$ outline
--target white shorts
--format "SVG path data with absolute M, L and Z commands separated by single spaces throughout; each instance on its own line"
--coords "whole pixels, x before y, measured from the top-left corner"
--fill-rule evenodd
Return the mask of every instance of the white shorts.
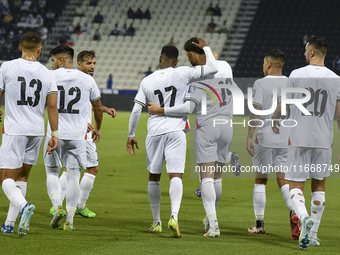
M 288 153 L 287 166 L 289 170 L 285 175 L 285 179 L 298 182 L 303 182 L 311 178 L 318 180 L 322 180 L 326 177 L 330 176 L 330 170 L 332 155 L 332 148 L 327 149 L 315 148 L 295 147 L 290 145 L 288 149 Z
M 148 171 L 152 174 L 161 174 L 164 160 L 166 161 L 166 165 L 167 173 L 184 173 L 185 164 L 186 156 L 186 137 L 184 131 L 177 131 L 156 136 L 147 136 L 145 144 L 146 153 L 147 167 Z
M 204 163 L 215 162 L 228 163 L 227 158 L 231 144 L 232 140 L 233 132 L 233 128 L 229 125 L 215 125 L 215 128 L 213 123 L 213 119 L 210 119 L 201 127 L 195 129 L 195 144 L 197 163 Z M 221 116 L 217 118 L 222 118 Z
M 52 154 L 48 154 L 46 151 L 48 145 L 48 141 L 52 138 L 46 136 L 44 147 L 44 158 L 45 166 L 52 167 L 57 166 L 62 168 L 62 162 L 64 159 L 64 167 L 70 168 L 82 169 L 86 169 L 86 140 L 65 140 L 59 139 L 57 148 Z
M 255 154 L 253 158 L 253 166 L 256 166 L 255 171 L 264 174 L 268 174 L 272 172 L 280 172 L 284 173 L 284 169 L 283 166 L 285 166 L 287 161 L 288 149 L 289 148 L 270 148 L 264 147 L 259 144 L 255 144 Z
M 97 167 L 98 165 L 98 155 L 97 151 L 96 144 L 91 141 L 86 141 L 86 168 Z
M 43 136 L 32 136 L 10 135 L 4 133 L 2 136 L 2 143 L 0 149 L 0 169 L 17 169 L 22 167 L 23 163 L 30 165 L 35 165 L 37 161 L 39 153 L 40 148 L 43 140 Z

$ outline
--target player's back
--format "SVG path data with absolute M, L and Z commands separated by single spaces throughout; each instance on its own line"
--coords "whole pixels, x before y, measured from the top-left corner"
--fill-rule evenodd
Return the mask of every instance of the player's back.
M 74 68 L 60 68 L 52 72 L 55 77 L 58 90 L 58 101 L 59 123 L 59 138 L 66 140 L 84 140 L 86 133 L 89 114 L 89 102 L 97 100 L 100 96 L 96 83 L 92 77 Z
M 175 68 L 169 67 L 167 68 L 157 70 L 150 75 L 144 78 L 141 83 L 140 90 L 135 98 L 135 102 L 143 102 L 143 99 L 137 100 L 141 97 L 145 97 L 148 102 L 154 102 L 158 104 L 162 107 L 170 107 L 182 104 L 190 77 L 185 74 L 184 68 Z M 156 115 L 150 115 L 148 121 L 148 135 L 151 136 L 162 134 L 175 131 L 183 130 L 185 127 L 186 118 Z
M 256 80 L 253 87 L 253 104 L 260 106 L 262 111 L 268 110 L 273 107 L 274 91 L 275 87 L 277 92 L 276 97 L 277 98 L 280 96 L 281 89 L 287 87 L 288 78 L 285 76 L 268 75 L 263 78 Z M 290 129 L 291 128 L 285 127 L 282 124 L 279 128 L 281 133 L 275 134 L 272 130 L 272 124 L 271 120 L 274 114 L 274 110 L 273 113 L 265 115 L 260 115 L 259 118 L 262 122 L 259 122 L 259 126 L 256 135 L 256 140 L 260 145 L 264 147 L 277 148 L 284 148 L 288 147 L 288 140 Z M 277 103 L 274 105 L 275 109 L 277 104 L 279 101 L 277 100 Z
M 292 144 L 296 146 L 305 147 L 324 148 L 328 148 L 331 146 L 333 139 L 333 121 L 337 99 L 340 100 L 340 77 L 324 66 L 308 65 L 308 66 L 295 70 L 291 73 L 289 81 L 289 87 L 305 88 L 309 90 L 311 94 L 310 100 L 302 105 L 310 112 L 311 115 L 304 115 L 295 105 L 291 105 L 291 117 L 289 118 L 296 120 L 298 124 L 291 133 L 290 138 Z M 296 99 L 305 97 L 302 93 L 290 93 L 286 97 Z
M 4 90 L 6 95 L 5 106 L 4 132 L 10 135 L 34 135 L 42 136 L 45 134 L 44 121 L 44 110 L 46 102 L 46 98 L 48 94 L 57 92 L 55 85 L 55 81 L 49 70 L 37 61 L 30 61 L 23 58 L 13 60 L 3 63 L 1 67 L 0 89 Z
M 232 70 L 229 64 L 225 61 L 221 61 L 217 60 L 218 72 L 212 75 L 209 75 L 204 78 L 190 83 L 190 87 L 186 96 L 186 100 L 194 100 L 197 104 L 197 110 L 196 114 L 197 121 L 200 126 L 203 126 L 206 121 L 211 118 L 218 116 L 225 116 L 232 119 L 233 106 L 232 108 L 233 103 L 232 94 L 230 90 L 226 88 L 219 87 L 220 85 L 224 85 L 237 86 L 233 81 L 233 77 Z M 202 108 L 206 108 L 206 114 L 202 113 Z M 205 97 L 206 102 L 202 102 L 202 97 Z

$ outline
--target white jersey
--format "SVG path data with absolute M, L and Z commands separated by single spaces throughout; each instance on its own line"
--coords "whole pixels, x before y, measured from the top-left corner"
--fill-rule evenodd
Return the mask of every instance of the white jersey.
M 217 116 L 225 116 L 232 119 L 233 106 L 233 101 L 230 90 L 226 88 L 217 88 L 216 85 L 225 84 L 236 86 L 233 82 L 233 77 L 232 70 L 229 64 L 225 61 L 221 61 L 217 60 L 218 72 L 215 74 L 206 76 L 206 78 L 191 82 L 185 97 L 185 101 L 191 101 L 195 102 L 197 106 L 196 118 L 198 126 L 203 126 L 207 120 Z M 202 114 L 202 99 L 205 95 L 206 101 L 206 114 Z
M 51 75 L 51 71 L 37 61 L 30 61 L 23 58 L 19 58 L 11 61 L 5 62 L 1 65 L 0 84 L 0 91 L 5 92 L 6 94 L 5 107 L 5 116 L 3 129 L 3 133 L 10 135 L 41 136 L 44 136 L 45 132 L 44 117 L 44 111 L 47 95 L 54 93 L 57 93 L 57 89 L 54 77 Z
M 173 68 L 171 67 L 157 70 L 153 73 L 142 80 L 137 94 L 135 98 L 135 102 L 145 107 L 147 106 L 147 102 L 153 102 L 158 103 L 160 107 L 170 107 L 182 104 L 188 85 L 191 79 L 203 77 L 204 72 L 203 66 L 192 67 L 182 66 L 183 67 Z M 148 121 L 147 127 L 149 136 L 154 136 L 170 132 L 184 130 L 187 117 L 176 117 L 157 115 L 150 115 Z
M 59 139 L 68 140 L 84 140 L 86 135 L 88 119 L 89 119 L 89 101 L 93 102 L 100 98 L 100 92 L 93 78 L 89 75 L 82 72 L 77 69 L 69 68 L 59 68 L 53 72 L 55 77 L 58 90 L 58 101 L 59 123 Z M 51 137 L 51 130 L 49 125 L 47 134 Z
M 286 76 L 277 76 L 269 75 L 261 79 L 255 81 L 253 88 L 253 104 L 257 105 L 262 107 L 262 110 L 268 110 L 272 108 L 273 102 L 273 89 L 277 87 L 278 97 L 280 93 L 282 87 L 287 87 L 287 83 L 288 79 Z M 287 127 L 279 126 L 280 134 L 275 134 L 272 130 L 272 122 L 271 120 L 274 114 L 274 113 L 267 115 L 260 115 L 259 118 L 260 120 L 258 130 L 257 130 L 255 142 L 259 144 L 263 147 L 272 148 L 287 148 L 288 144 L 289 132 L 291 128 Z
M 304 115 L 295 105 L 291 105 L 291 117 L 289 118 L 296 120 L 298 124 L 293 129 L 290 135 L 290 141 L 293 146 L 300 147 L 322 148 L 326 149 L 332 147 L 333 137 L 333 120 L 335 112 L 336 102 L 340 100 L 340 77 L 324 66 L 308 65 L 308 66 L 298 69 L 292 71 L 290 77 L 288 86 L 308 89 L 311 94 L 311 99 L 302 105 L 312 114 L 310 115 Z M 302 93 L 288 93 L 286 98 L 303 98 Z
M 92 105 L 89 101 L 89 111 L 88 115 L 89 113 L 88 123 L 92 124 Z M 92 136 L 92 131 L 88 132 L 86 136 L 86 140 L 91 142 L 93 141 Z

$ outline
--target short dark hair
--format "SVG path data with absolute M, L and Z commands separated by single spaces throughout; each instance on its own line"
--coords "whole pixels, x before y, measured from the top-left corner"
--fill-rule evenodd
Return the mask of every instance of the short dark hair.
M 92 59 L 96 57 L 95 53 L 96 55 L 95 51 L 91 50 L 89 51 L 82 51 L 78 54 L 77 58 L 77 62 L 83 62 L 89 60 L 87 59 Z
M 49 52 L 50 55 L 52 55 L 65 54 L 71 57 L 72 60 L 74 55 L 74 51 L 70 46 L 64 45 L 60 45 L 56 47 Z
M 161 51 L 161 55 L 166 57 L 170 59 L 178 59 L 179 52 L 177 48 L 174 46 L 164 46 Z
M 323 56 L 325 56 L 327 53 L 328 47 L 328 43 L 326 39 L 322 37 L 311 37 L 307 42 L 309 43 L 309 47 L 310 46 L 315 50 L 316 54 Z
M 42 44 L 42 40 L 39 34 L 38 34 L 34 32 L 27 32 L 21 37 L 20 44 L 24 50 L 31 51 L 33 51 L 37 49 Z
M 192 42 L 194 42 L 198 44 L 199 42 L 197 38 L 198 37 L 193 37 L 189 39 L 184 45 L 184 49 L 186 52 L 190 52 L 191 51 L 197 54 L 205 54 L 204 50 L 193 44 Z
M 283 68 L 283 66 L 285 62 L 285 55 L 281 50 L 275 49 L 271 49 L 265 54 L 265 58 L 270 58 L 272 60 L 271 62 L 273 66 L 273 67 L 278 68 Z

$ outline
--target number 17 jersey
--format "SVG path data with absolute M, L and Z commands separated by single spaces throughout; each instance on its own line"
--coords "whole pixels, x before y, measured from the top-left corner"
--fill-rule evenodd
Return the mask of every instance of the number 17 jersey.
M 202 76 L 201 66 L 192 68 L 193 67 L 184 66 L 175 68 L 170 67 L 157 70 L 153 73 L 142 80 L 140 87 L 134 101 L 144 107 L 147 107 L 147 102 L 152 102 L 157 104 L 161 107 L 171 107 L 183 104 L 185 95 L 190 79 L 194 78 L 198 78 Z M 186 122 L 187 116 L 181 115 L 177 117 L 158 115 L 150 115 L 147 124 L 148 136 L 154 136 L 176 131 L 184 130 Z
M 56 82 L 58 90 L 58 102 L 59 124 L 58 131 L 59 129 L 59 139 L 68 140 L 84 140 L 86 134 L 89 115 L 89 102 L 97 101 L 100 97 L 100 92 L 94 80 L 91 76 L 73 68 L 59 68 L 53 72 Z M 47 134 L 51 137 L 51 130 L 49 125 Z
M 51 75 L 51 71 L 37 61 L 30 61 L 23 58 L 19 58 L 11 61 L 4 62 L 1 67 L 0 74 L 0 91 L 5 92 L 5 116 L 3 129 L 3 133 L 10 135 L 41 136 L 44 136 L 45 132 L 44 117 L 44 111 L 47 95 L 54 93 L 57 93 L 57 89 L 54 77 Z

